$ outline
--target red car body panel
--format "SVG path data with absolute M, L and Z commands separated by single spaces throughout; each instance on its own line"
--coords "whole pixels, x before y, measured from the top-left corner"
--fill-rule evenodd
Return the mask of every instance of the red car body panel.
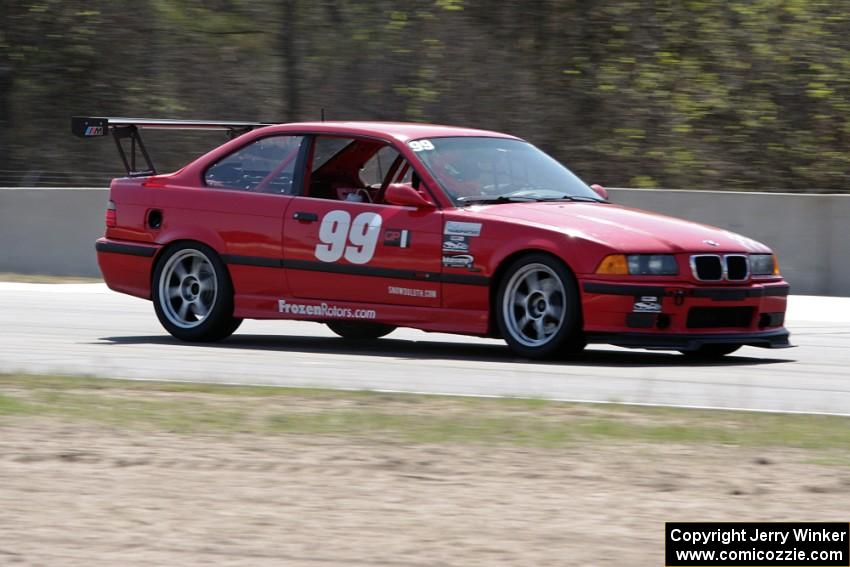
M 226 263 L 234 286 L 236 317 L 327 320 L 341 316 L 429 330 L 478 335 L 494 335 L 493 300 L 501 272 L 517 255 L 540 250 L 561 259 L 575 274 L 581 296 L 583 329 L 590 339 L 636 347 L 687 344 L 688 338 L 736 335 L 743 344 L 786 346 L 788 341 L 759 339 L 763 334 L 781 334 L 788 286 L 780 276 L 767 276 L 735 282 L 700 282 L 693 277 L 688 263 L 690 254 L 771 253 L 765 245 L 721 229 L 610 204 L 578 202 L 509 203 L 456 208 L 407 144 L 412 140 L 450 136 L 515 138 L 496 132 L 420 124 L 320 122 L 272 126 L 248 132 L 216 148 L 173 174 L 114 180 L 109 195 L 116 208 L 116 222 L 98 242 L 98 261 L 108 286 L 114 290 L 150 299 L 153 270 L 164 247 L 179 241 L 197 241 L 212 247 Z M 390 145 L 413 166 L 422 181 L 423 194 L 436 206 L 421 208 L 206 187 L 203 177 L 207 168 L 255 140 L 275 134 L 322 135 L 378 140 Z M 674 254 L 680 270 L 678 276 L 600 276 L 595 273 L 603 256 L 621 253 Z M 361 263 L 361 249 L 351 240 L 342 258 L 320 262 L 321 230 L 356 232 L 362 224 L 363 235 L 378 226 L 378 239 L 369 261 Z M 690 328 L 686 322 L 691 307 L 752 307 L 754 315 L 747 326 Z M 472 259 L 469 265 L 444 265 L 443 249 L 449 223 L 478 232 L 458 242 Z M 648 327 L 629 323 L 637 296 L 657 296 L 666 322 Z M 149 226 L 152 211 L 162 216 L 158 226 Z M 340 222 L 325 226 L 329 214 Z M 753 343 L 739 337 L 752 334 Z

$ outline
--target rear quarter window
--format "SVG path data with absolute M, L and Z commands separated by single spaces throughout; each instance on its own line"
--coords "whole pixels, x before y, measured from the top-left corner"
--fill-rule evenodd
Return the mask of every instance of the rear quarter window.
M 289 194 L 294 193 L 293 180 L 298 153 L 304 140 L 303 136 L 271 136 L 256 140 L 230 154 L 208 168 L 204 174 L 204 182 L 208 187 L 259 192 Z

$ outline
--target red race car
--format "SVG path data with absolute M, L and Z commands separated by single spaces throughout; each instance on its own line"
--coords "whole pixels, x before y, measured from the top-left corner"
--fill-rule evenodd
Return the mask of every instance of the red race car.
M 473 129 L 411 123 L 325 122 L 270 125 L 258 123 L 74 117 L 71 130 L 81 138 L 113 135 L 129 175 L 111 182 L 105 236 L 96 242 L 99 266 L 110 289 L 152 300 L 159 320 L 169 333 L 186 341 L 213 341 L 232 335 L 244 318 L 318 320 L 346 339 L 378 339 L 398 326 L 503 339 L 521 356 L 541 358 L 577 352 L 590 342 L 656 349 L 670 349 L 701 356 L 722 356 L 744 345 L 772 348 L 789 346 L 784 316 L 789 288 L 769 247 L 728 231 L 611 204 L 603 187 L 587 185 L 561 164 L 527 142 L 509 135 Z M 217 129 L 229 132 L 231 140 L 173 173 L 157 175 L 139 132 L 147 128 Z

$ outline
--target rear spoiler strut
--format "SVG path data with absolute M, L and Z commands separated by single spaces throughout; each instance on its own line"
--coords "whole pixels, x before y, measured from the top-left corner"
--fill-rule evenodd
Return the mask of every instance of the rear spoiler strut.
M 155 175 L 156 171 L 140 135 L 140 129 L 220 130 L 226 131 L 231 139 L 254 129 L 271 125 L 270 123 L 226 121 L 182 120 L 114 117 L 98 117 L 76 116 L 71 118 L 71 130 L 74 135 L 84 138 L 107 136 L 111 132 L 127 173 L 130 177 Z M 148 169 L 140 170 L 136 169 L 137 147 Z M 121 141 L 129 138 L 129 157 L 124 145 Z

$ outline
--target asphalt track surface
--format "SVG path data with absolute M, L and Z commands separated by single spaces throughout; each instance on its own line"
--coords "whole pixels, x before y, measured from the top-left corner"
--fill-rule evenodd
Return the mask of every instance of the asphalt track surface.
M 518 358 L 500 341 L 399 329 L 384 339 L 361 344 L 338 339 L 322 324 L 280 321 L 246 321 L 233 337 L 220 343 L 202 345 L 177 342 L 160 327 L 150 302 L 111 292 L 102 284 L 31 284 L 0 282 L 0 372 L 78 374 L 117 378 L 169 380 L 488 396 L 540 397 L 561 400 L 839 414 L 850 415 L 850 298 L 791 296 L 787 324 L 796 348 L 769 350 L 746 347 L 718 362 L 695 363 L 678 354 L 593 345 L 572 361 L 539 363 Z

